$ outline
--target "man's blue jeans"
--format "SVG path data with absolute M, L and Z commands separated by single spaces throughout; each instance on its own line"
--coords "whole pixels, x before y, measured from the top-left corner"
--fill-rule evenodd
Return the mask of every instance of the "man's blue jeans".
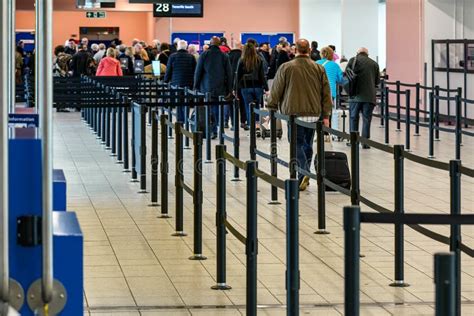
M 263 92 L 263 88 L 245 88 L 240 90 L 243 98 L 246 110 L 247 118 L 247 124 L 250 125 L 251 112 L 250 105 L 253 101 L 254 102 L 259 106 L 262 102 Z M 256 117 L 256 122 L 260 121 L 259 120 L 259 117 L 256 113 L 255 119 Z
M 296 156 L 298 167 L 309 172 L 310 172 L 311 164 L 313 156 L 313 143 L 315 132 L 315 130 L 298 125 L 296 125 Z M 298 172 L 298 179 L 300 183 L 304 175 Z
M 350 102 L 350 131 L 352 132 L 359 131 L 359 117 L 362 112 L 363 119 L 362 134 L 361 136 L 365 138 L 370 138 L 370 129 L 371 125 L 372 115 L 375 105 L 371 103 L 365 102 Z

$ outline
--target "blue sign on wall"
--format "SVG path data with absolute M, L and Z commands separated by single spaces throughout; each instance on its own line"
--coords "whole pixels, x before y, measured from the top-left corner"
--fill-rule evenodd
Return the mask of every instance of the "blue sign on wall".
M 38 114 L 9 114 L 9 127 L 29 127 L 38 128 L 39 126 L 39 118 Z

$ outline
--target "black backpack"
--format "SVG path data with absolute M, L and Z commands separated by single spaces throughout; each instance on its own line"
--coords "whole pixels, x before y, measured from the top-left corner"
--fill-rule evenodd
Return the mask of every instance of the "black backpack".
M 356 72 L 355 73 L 355 68 L 357 60 L 357 57 L 354 58 L 351 68 L 347 67 L 345 73 L 346 80 L 346 84 L 344 85 L 344 89 L 349 96 L 351 97 L 357 95 L 357 80 L 358 76 Z

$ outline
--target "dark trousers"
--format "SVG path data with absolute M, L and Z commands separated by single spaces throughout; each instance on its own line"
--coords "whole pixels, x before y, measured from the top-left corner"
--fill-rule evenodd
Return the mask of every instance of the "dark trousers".
M 245 88 L 240 90 L 244 101 L 247 114 L 247 124 L 250 125 L 251 111 L 254 110 L 250 108 L 250 104 L 254 101 L 257 105 L 258 108 L 261 103 L 262 103 L 263 93 L 263 89 L 261 88 Z M 259 120 L 259 115 L 256 114 L 255 118 L 257 123 Z
M 315 132 L 315 130 L 298 125 L 296 125 L 296 156 L 298 167 L 306 171 L 310 172 L 310 169 L 313 156 L 313 143 Z M 298 178 L 300 182 L 304 176 L 304 175 L 298 172 Z
M 373 112 L 375 105 L 371 103 L 365 102 L 350 102 L 350 131 L 353 132 L 359 131 L 359 118 L 362 112 L 363 123 L 362 130 L 362 137 L 366 138 L 370 138 L 370 130 Z

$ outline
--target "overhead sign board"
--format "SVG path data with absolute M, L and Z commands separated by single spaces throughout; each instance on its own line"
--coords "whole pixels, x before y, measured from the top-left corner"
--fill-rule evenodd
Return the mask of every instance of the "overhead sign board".
M 153 5 L 153 13 L 154 17 L 203 17 L 203 0 L 167 0 L 159 1 L 155 0 L 155 2 Z
M 90 11 L 86 12 L 86 18 L 106 18 L 106 12 L 104 11 Z

